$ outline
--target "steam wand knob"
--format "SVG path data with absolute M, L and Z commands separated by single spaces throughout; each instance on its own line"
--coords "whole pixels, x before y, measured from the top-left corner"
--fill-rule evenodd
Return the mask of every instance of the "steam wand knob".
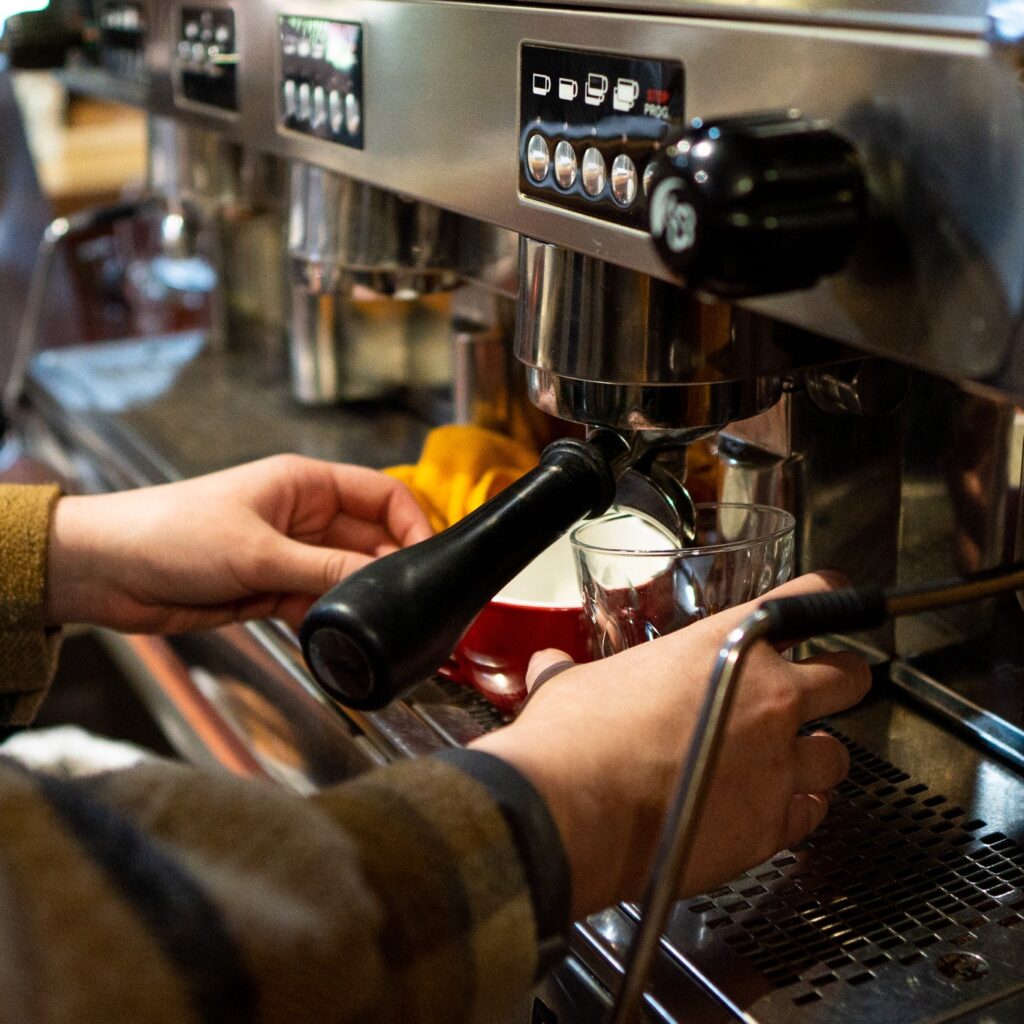
M 661 259 L 690 288 L 724 298 L 762 295 L 811 287 L 822 277 L 842 269 L 853 251 L 866 219 L 867 189 L 853 145 L 823 124 L 790 111 L 722 119 L 710 122 L 697 121 L 663 147 L 661 156 L 652 163 L 649 190 L 650 230 Z

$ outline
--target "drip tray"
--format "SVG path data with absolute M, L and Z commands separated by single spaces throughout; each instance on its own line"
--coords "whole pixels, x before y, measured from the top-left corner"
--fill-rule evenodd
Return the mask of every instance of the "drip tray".
M 802 844 L 706 896 L 678 904 L 664 943 L 758 1022 L 898 1022 L 904 1024 L 945 1018 L 953 1010 L 1001 998 L 1024 988 L 1024 848 L 954 802 L 825 724 L 820 726 L 845 741 L 851 753 L 852 773 L 838 790 L 832 810 L 824 825 Z

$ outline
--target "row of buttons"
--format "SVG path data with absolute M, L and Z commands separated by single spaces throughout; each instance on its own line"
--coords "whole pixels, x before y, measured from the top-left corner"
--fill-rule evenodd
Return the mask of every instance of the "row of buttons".
M 582 160 L 578 161 L 575 149 L 568 141 L 562 140 L 555 146 L 553 161 L 548 141 L 542 135 L 535 133 L 528 139 L 526 159 L 528 174 L 534 182 L 542 183 L 553 165 L 555 182 L 564 189 L 571 189 L 579 176 L 585 193 L 595 199 L 601 196 L 610 178 L 610 193 L 619 206 L 627 208 L 635 202 L 640 178 L 633 160 L 626 154 L 618 154 L 611 163 L 610 177 L 604 155 L 596 147 L 590 146 L 583 153 Z M 645 170 L 644 179 L 645 193 L 649 180 L 649 175 Z
M 215 42 L 222 47 L 229 43 L 231 38 L 230 28 L 224 24 L 213 27 L 212 22 L 204 19 L 203 23 L 193 20 L 186 22 L 183 28 L 183 36 L 190 42 L 197 41 L 208 44 Z
M 348 93 L 343 97 L 337 89 L 331 89 L 329 95 L 322 85 L 312 87 L 306 82 L 298 83 L 292 79 L 286 79 L 283 86 L 284 107 L 286 116 L 308 124 L 316 131 L 329 121 L 331 130 L 338 135 L 346 128 L 349 135 L 357 135 L 361 125 L 361 111 L 358 99 L 353 93 Z
M 183 41 L 178 44 L 178 53 L 180 60 L 199 66 L 210 69 L 226 64 L 237 63 L 237 55 L 223 52 L 220 46 L 213 44 L 207 46 L 200 42 L 190 43 Z
M 297 56 L 301 58 L 311 57 L 316 60 L 323 60 L 326 55 L 326 47 L 324 43 L 319 41 L 312 41 L 306 37 L 302 36 L 298 38 L 290 37 L 285 38 L 282 45 L 282 51 L 285 56 Z
M 108 30 L 132 32 L 142 31 L 144 27 L 141 11 L 133 6 L 125 6 L 123 7 L 111 7 L 103 13 L 101 20 L 101 27 Z

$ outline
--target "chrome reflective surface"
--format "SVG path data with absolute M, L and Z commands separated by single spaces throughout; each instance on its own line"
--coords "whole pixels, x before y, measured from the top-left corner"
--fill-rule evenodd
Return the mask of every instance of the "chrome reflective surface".
M 350 272 L 354 280 L 379 294 L 409 297 L 451 287 L 458 281 L 463 226 L 459 218 L 426 204 L 412 202 L 388 191 L 302 163 L 291 164 L 288 254 L 304 264 L 309 288 L 326 292 L 338 286 L 340 272 Z
M 829 343 L 780 329 L 760 317 L 725 305 L 703 302 L 663 281 L 558 247 L 521 236 L 519 265 L 520 291 L 515 340 L 516 356 L 526 365 L 530 398 L 543 410 L 564 419 L 636 429 L 688 428 L 694 437 L 766 409 L 780 397 L 784 375 L 805 364 L 830 357 Z
M 280 130 L 276 123 L 277 90 L 265 56 L 274 52 L 278 11 L 330 16 L 342 8 L 329 1 L 266 3 L 247 5 L 239 48 L 240 116 L 228 120 L 176 102 L 171 82 L 168 32 L 175 7 L 153 20 L 148 55 L 152 73 L 151 106 L 267 152 L 316 164 L 395 192 L 654 275 L 663 274 L 646 235 L 517 197 L 517 68 L 521 41 L 681 60 L 686 70 L 686 116 L 707 118 L 767 109 L 800 109 L 806 116 L 825 119 L 854 143 L 868 169 L 878 222 L 846 272 L 809 291 L 757 302 L 756 307 L 781 319 L 933 371 L 1017 394 L 1024 393 L 1016 325 L 1024 294 L 1020 254 L 1024 249 L 1024 139 L 1015 66 L 987 41 L 988 21 L 982 4 L 909 4 L 898 8 L 771 4 L 755 9 L 716 3 L 621 4 L 629 16 L 593 9 L 364 0 L 344 11 L 361 19 L 374 48 L 366 66 L 366 149 L 355 150 Z M 426 107 L 409 99 L 430 93 L 445 102 Z M 744 13 L 737 21 L 719 20 L 730 11 Z
M 605 424 L 628 430 L 678 429 L 680 424 L 690 424 L 689 437 L 691 442 L 705 436 L 732 420 L 752 415 L 776 402 L 781 392 L 781 378 L 757 378 L 752 381 L 731 381 L 718 384 L 700 384 L 683 386 L 610 384 L 557 375 L 527 366 L 526 375 L 528 393 L 532 402 L 544 412 L 562 419 L 588 424 Z
M 550 164 L 550 153 L 547 141 L 540 135 L 535 134 L 529 140 L 527 149 L 529 170 L 532 177 L 537 181 L 541 181 L 547 174 Z
M 65 313 L 59 320 L 52 305 L 38 307 L 34 314 L 28 309 L 30 280 L 35 270 L 38 243 L 52 216 L 39 187 L 11 81 L 5 70 L 6 59 L 0 55 L 0 139 L 4 140 L 0 153 L 0 396 L 19 387 L 19 382 L 11 383 L 10 377 L 24 373 L 25 365 L 16 368 L 19 333 L 23 332 L 27 315 L 40 319 L 37 326 L 43 334 L 52 331 L 60 322 L 62 332 L 75 332 L 75 311 L 61 267 L 53 284 L 57 300 L 53 305 L 64 305 Z

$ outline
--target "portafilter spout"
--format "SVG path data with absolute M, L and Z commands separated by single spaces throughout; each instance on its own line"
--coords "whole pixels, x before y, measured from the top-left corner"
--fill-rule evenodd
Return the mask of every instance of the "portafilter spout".
M 307 663 L 322 689 L 347 706 L 376 710 L 420 683 L 445 661 L 482 607 L 510 580 L 579 519 L 603 514 L 616 498 L 617 483 L 637 463 L 632 490 L 645 495 L 643 509 L 684 538 L 693 531 L 692 504 L 681 483 L 658 485 L 665 468 L 654 471 L 653 449 L 640 438 L 599 427 L 585 441 L 564 439 L 546 447 L 536 468 L 461 521 L 431 539 L 378 560 L 339 583 L 311 608 L 299 634 Z

